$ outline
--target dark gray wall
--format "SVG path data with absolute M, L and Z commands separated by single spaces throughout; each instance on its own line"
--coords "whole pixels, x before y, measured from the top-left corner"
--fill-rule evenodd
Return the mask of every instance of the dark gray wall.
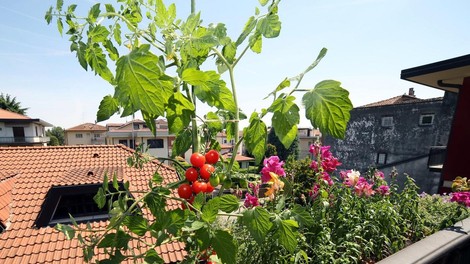
M 409 103 L 381 106 L 353 108 L 344 140 L 338 140 L 328 136 L 324 137 L 324 145 L 330 145 L 332 151 L 340 160 L 343 164 L 339 169 L 353 169 L 365 171 L 370 167 L 386 166 L 381 169 L 387 174 L 393 167 L 397 168 L 399 174 L 407 173 L 414 178 L 423 191 L 435 194 L 441 173 L 429 172 L 427 165 L 428 155 L 431 146 L 446 146 L 450 130 L 454 110 L 457 98 L 456 94 L 445 94 L 443 99 L 429 99 L 416 103 Z M 433 125 L 425 126 L 419 124 L 421 114 L 434 114 Z M 382 127 L 381 122 L 383 116 L 393 116 L 393 127 Z M 386 165 L 376 163 L 378 153 L 387 153 Z

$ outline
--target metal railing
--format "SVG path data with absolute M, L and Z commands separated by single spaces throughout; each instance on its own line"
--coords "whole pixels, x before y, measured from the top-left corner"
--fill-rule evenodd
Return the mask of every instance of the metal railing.
M 48 137 L 0 137 L 0 144 L 20 144 L 39 143 L 46 143 L 50 141 L 50 138 Z

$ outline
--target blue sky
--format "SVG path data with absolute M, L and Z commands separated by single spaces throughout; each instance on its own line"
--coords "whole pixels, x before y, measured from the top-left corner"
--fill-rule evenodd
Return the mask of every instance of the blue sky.
M 261 100 L 286 77 L 293 77 L 305 69 L 316 57 L 321 48 L 328 47 L 328 54 L 319 65 L 304 78 L 301 88 L 313 88 L 320 80 L 333 79 L 342 82 L 342 86 L 348 90 L 354 106 L 358 106 L 406 93 L 413 86 L 419 99 L 442 96 L 443 92 L 399 79 L 401 70 L 468 54 L 470 45 L 470 17 L 467 13 L 470 8 L 470 1 L 462 0 L 447 1 L 431 0 L 283 0 L 279 13 L 282 23 L 281 37 L 264 41 L 262 54 L 249 53 L 237 67 L 236 73 L 237 89 L 242 109 L 249 115 L 253 111 L 267 106 L 268 102 Z M 113 93 L 112 86 L 90 72 L 86 72 L 78 63 L 74 54 L 70 53 L 67 36 L 61 37 L 54 25 L 47 25 L 44 19 L 45 12 L 55 1 L 23 0 L 19 1 L 3 0 L 0 5 L 0 91 L 16 97 L 24 107 L 29 107 L 27 114 L 31 117 L 44 119 L 56 126 L 67 128 L 86 122 L 94 122 L 99 103 L 103 96 Z M 254 12 L 255 0 L 224 1 L 220 0 L 198 0 L 197 5 L 205 24 L 224 21 L 232 38 L 236 39 L 248 17 Z M 179 17 L 186 18 L 189 8 L 189 0 L 176 0 Z M 77 0 L 78 6 L 92 6 L 95 1 Z M 127 120 L 114 117 L 107 122 L 119 122 Z M 300 126 L 309 126 L 309 122 L 303 120 Z

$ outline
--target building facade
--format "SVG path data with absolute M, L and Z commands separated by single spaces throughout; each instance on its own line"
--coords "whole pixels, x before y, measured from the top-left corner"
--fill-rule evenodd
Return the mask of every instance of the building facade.
M 106 127 L 97 124 L 89 123 L 85 123 L 74 127 L 69 128 L 64 131 L 65 145 L 102 145 L 106 144 L 106 131 L 107 131 Z
M 445 149 L 448 139 L 454 111 L 456 98 L 455 94 L 446 93 L 443 97 L 427 99 L 420 99 L 415 96 L 412 87 L 408 94 L 402 95 L 378 102 L 355 108 L 351 112 L 351 117 L 347 127 L 345 138 L 341 140 L 325 137 L 324 144 L 330 145 L 332 150 L 342 163 L 341 169 L 355 169 L 363 172 L 372 167 L 381 169 L 387 176 L 395 167 L 399 174 L 405 173 L 414 178 L 421 191 L 429 193 L 436 193 L 440 177 L 440 171 L 430 170 L 429 165 L 430 154 L 434 154 L 436 149 Z
M 0 109 L 0 146 L 46 146 L 50 139 L 50 138 L 46 136 L 45 129 L 47 127 L 52 127 L 52 124 L 49 123 L 40 119 L 34 119 L 24 115 L 19 114 L 2 109 Z

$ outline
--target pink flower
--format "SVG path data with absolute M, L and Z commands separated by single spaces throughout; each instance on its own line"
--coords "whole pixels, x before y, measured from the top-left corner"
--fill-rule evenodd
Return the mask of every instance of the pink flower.
M 251 208 L 257 206 L 259 206 L 259 201 L 257 197 L 255 196 L 249 195 L 251 194 L 246 194 L 245 198 L 244 205 L 246 208 Z
M 377 192 L 384 196 L 386 196 L 390 194 L 389 190 L 390 190 L 389 186 L 385 185 L 382 185 L 377 188 Z
M 378 171 L 379 170 L 375 171 L 375 172 L 374 176 L 379 179 L 384 179 L 384 173 L 382 171 Z
M 469 207 L 470 207 L 470 192 L 466 191 L 461 191 L 463 192 L 455 192 L 451 194 L 451 201 L 453 201 L 466 206 Z
M 331 146 L 321 146 L 318 144 L 312 144 L 310 147 L 310 148 L 309 152 L 313 154 L 313 156 L 317 157 L 319 154 L 322 159 L 323 159 L 332 157 L 332 153 L 329 151 L 330 147 Z
M 363 195 L 367 197 L 368 197 L 372 196 L 375 192 L 373 189 L 373 185 L 368 183 L 366 179 L 362 177 L 360 177 L 357 183 L 354 187 L 355 191 L 358 196 L 362 196 Z
M 248 185 L 249 188 L 251 189 L 252 193 L 257 194 L 258 194 L 260 188 L 259 184 L 257 184 L 250 182 Z
M 318 195 L 320 188 L 319 184 L 317 184 L 319 183 L 315 184 L 309 192 L 309 196 L 311 200 L 314 200 Z
M 323 183 L 330 185 L 328 186 L 332 186 L 334 184 L 330 176 L 327 172 L 323 172 L 321 176 L 321 179 L 325 182 Z
M 341 164 L 338 160 L 338 159 L 332 156 L 331 156 L 327 158 L 324 158 L 322 162 L 322 166 L 324 170 L 330 173 L 336 170 L 336 167 L 341 165 Z
M 271 179 L 270 172 L 272 172 L 278 175 L 283 177 L 285 176 L 285 172 L 283 168 L 282 167 L 284 164 L 284 162 L 280 160 L 278 156 L 272 156 L 264 160 L 263 164 L 264 166 L 261 171 L 262 176 L 261 179 L 263 183 L 267 182 Z
M 343 183 L 347 186 L 352 187 L 356 185 L 359 181 L 361 179 L 366 180 L 362 177 L 360 177 L 360 171 L 350 170 L 345 173 L 340 173 L 341 177 L 345 178 Z

